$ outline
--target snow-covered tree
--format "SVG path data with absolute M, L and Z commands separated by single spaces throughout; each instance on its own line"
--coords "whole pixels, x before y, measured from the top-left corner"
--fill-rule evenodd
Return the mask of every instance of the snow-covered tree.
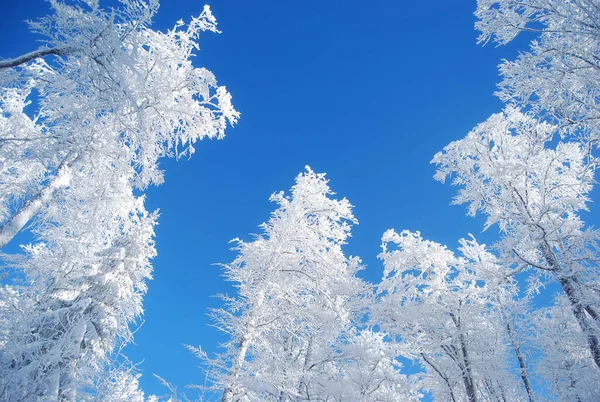
M 600 137 L 600 88 L 598 84 L 600 77 L 600 2 L 596 0 L 478 0 L 476 28 L 481 32 L 479 39 L 483 43 L 493 38 L 498 44 L 507 44 L 523 31 L 536 35 L 530 46 L 529 52 L 522 52 L 516 60 L 503 62 L 499 68 L 503 78 L 500 84 L 499 97 L 507 102 L 514 103 L 524 109 L 531 109 L 541 118 L 549 118 L 558 124 L 563 132 L 583 137 L 585 141 L 598 141 Z
M 133 169 L 131 177 L 126 177 L 131 186 L 140 189 L 163 182 L 158 162 L 161 157 L 193 154 L 195 140 L 205 138 L 222 138 L 227 121 L 234 123 L 239 115 L 231 106 L 230 97 L 224 87 L 218 87 L 214 75 L 205 69 L 194 67 L 190 58 L 198 47 L 198 33 L 204 30 L 216 31 L 215 19 L 207 8 L 186 27 L 179 21 L 173 30 L 164 33 L 152 30 L 149 25 L 158 5 L 158 1 L 123 0 L 121 8 L 106 10 L 99 7 L 98 1 L 90 0 L 69 5 L 59 1 L 50 1 L 54 13 L 30 25 L 35 32 L 46 38 L 47 46 L 24 56 L 0 62 L 0 195 L 0 249 L 34 217 L 53 204 L 60 204 L 61 195 L 73 187 L 72 176 L 83 169 L 98 163 L 111 164 L 116 172 Z M 26 114 L 25 108 L 36 94 L 35 111 Z
M 216 22 L 208 7 L 186 27 L 182 21 L 165 33 L 150 29 L 150 22 L 159 4 L 155 1 L 122 0 L 119 8 L 105 10 L 94 0 L 69 3 L 49 1 L 54 13 L 30 24 L 33 30 L 46 38 L 46 46 L 31 53 L 0 63 L 0 249 L 29 224 L 35 240 L 20 254 L 5 257 L 5 266 L 16 269 L 11 277 L 22 281 L 3 285 L 0 304 L 0 322 L 7 324 L 0 333 L 0 399 L 8 401 L 69 401 L 90 399 L 108 354 L 131 339 L 129 325 L 143 312 L 141 303 L 151 271 L 150 261 L 155 254 L 153 232 L 157 215 L 146 212 L 142 191 L 149 185 L 162 183 L 162 174 L 158 164 L 161 157 L 192 155 L 194 141 L 204 138 L 222 138 L 227 122 L 234 123 L 238 116 L 224 87 L 219 87 L 210 71 L 192 66 L 191 58 L 198 47 L 198 35 L 202 30 L 216 31 Z
M 480 211 L 487 217 L 486 228 L 496 223 L 503 236 L 497 246 L 500 250 L 502 263 L 506 268 L 501 275 L 508 276 L 532 268 L 529 291 L 537 291 L 544 280 L 552 280 L 559 283 L 570 303 L 573 315 L 586 339 L 590 356 L 600 368 L 600 298 L 598 260 L 598 231 L 586 228 L 579 215 L 586 207 L 594 181 L 593 166 L 589 162 L 587 149 L 581 143 L 556 141 L 557 128 L 538 120 L 511 107 L 507 107 L 503 113 L 496 114 L 470 132 L 464 139 L 451 143 L 431 161 L 439 166 L 435 178 L 441 181 L 453 176 L 453 184 L 461 187 L 454 203 L 468 203 L 470 216 Z
M 208 359 L 208 374 L 213 380 L 215 389 L 223 392 L 222 401 L 295 401 L 310 400 L 333 401 L 407 401 L 414 397 L 403 376 L 399 374 L 393 352 L 383 335 L 359 324 L 364 317 L 363 300 L 360 294 L 365 292 L 365 284 L 354 275 L 362 267 L 358 259 L 345 257 L 341 247 L 350 235 L 351 224 L 356 222 L 347 199 L 335 199 L 323 174 L 315 174 L 308 166 L 306 172 L 298 176 L 289 197 L 280 192 L 270 197 L 279 206 L 268 222 L 262 225 L 263 233 L 250 242 L 237 240 L 238 257 L 230 264 L 224 266 L 226 278 L 236 284 L 238 296 L 226 299 L 228 306 L 213 313 L 217 326 L 227 334 L 226 352 L 214 359 Z
M 432 393 L 436 400 L 463 401 L 516 401 L 525 399 L 516 378 L 509 369 L 510 352 L 493 298 L 493 293 L 484 281 L 485 275 L 477 276 L 478 266 L 488 258 L 479 254 L 484 250 L 473 240 L 461 240 L 461 249 L 467 257 L 459 257 L 442 245 L 422 239 L 419 233 L 404 231 L 400 233 L 390 230 L 383 235 L 383 251 L 380 255 L 385 267 L 384 278 L 378 286 L 379 300 L 372 318 L 391 334 L 402 355 L 420 364 L 425 371 L 419 386 L 423 390 Z
M 600 381 L 600 371 L 594 367 L 594 362 L 590 359 L 585 337 L 574 318 L 567 297 L 562 296 L 557 298 L 555 305 L 542 307 L 528 316 L 528 330 L 524 337 L 529 347 L 536 355 L 535 364 L 533 369 L 538 381 L 538 387 L 542 390 L 540 400 L 545 400 L 590 402 L 600 400 L 600 390 L 597 385 Z
M 15 267 L 22 269 L 30 283 L 16 288 L 19 292 L 18 297 L 28 300 L 26 307 L 15 315 L 16 320 L 10 323 L 8 334 L 0 356 L 0 389 L 5 400 L 82 400 L 77 391 L 92 386 L 89 382 L 102 367 L 104 357 L 119 344 L 130 340 L 131 334 L 128 324 L 142 313 L 141 301 L 151 270 L 150 260 L 155 254 L 153 239 L 155 217 L 144 211 L 142 200 L 132 196 L 128 199 L 121 195 L 118 200 L 100 205 L 76 199 L 62 211 L 70 224 L 74 214 L 82 225 L 75 228 L 58 224 L 52 228 L 52 241 L 40 242 L 26 247 L 26 254 L 17 259 Z M 74 207 L 78 201 L 82 208 Z M 112 207 L 111 212 L 101 210 Z

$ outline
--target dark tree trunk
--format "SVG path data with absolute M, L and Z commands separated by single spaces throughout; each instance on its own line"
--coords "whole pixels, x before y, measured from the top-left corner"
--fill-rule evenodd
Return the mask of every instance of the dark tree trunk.
M 576 278 L 564 274 L 561 266 L 556 256 L 548 243 L 544 240 L 540 245 L 540 247 L 543 257 L 552 269 L 558 280 L 570 303 L 572 311 L 583 333 L 585 334 L 590 352 L 597 367 L 600 369 L 600 340 L 597 332 L 587 316 L 586 313 L 592 312 L 591 317 L 595 317 L 595 310 L 590 306 L 586 306 L 582 303 L 581 296 L 579 291 L 580 287 Z

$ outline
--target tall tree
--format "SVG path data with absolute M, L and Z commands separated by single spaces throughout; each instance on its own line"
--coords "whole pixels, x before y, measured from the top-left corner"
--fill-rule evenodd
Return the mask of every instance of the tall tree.
M 480 211 L 487 216 L 486 228 L 497 223 L 503 237 L 498 245 L 503 263 L 508 268 L 503 275 L 512 275 L 530 267 L 536 279 L 531 281 L 532 290 L 538 290 L 541 278 L 547 277 L 558 282 L 569 301 L 573 315 L 586 339 L 590 356 L 600 369 L 600 303 L 598 259 L 598 232 L 585 227 L 579 215 L 580 211 L 585 210 L 594 181 L 592 165 L 588 163 L 587 149 L 578 143 L 558 141 L 554 137 L 558 129 L 554 126 L 539 122 L 534 118 L 508 106 L 503 113 L 493 115 L 485 122 L 479 125 L 463 139 L 451 143 L 431 161 L 439 166 L 435 178 L 441 181 L 452 175 L 454 185 L 461 186 L 454 203 L 468 203 L 470 216 Z
M 17 270 L 16 278 L 25 282 L 3 285 L 0 319 L 9 324 L 0 334 L 0 399 L 8 401 L 84 401 L 103 367 L 106 356 L 132 338 L 128 325 L 142 313 L 141 303 L 151 271 L 150 259 L 155 255 L 153 231 L 157 216 L 146 211 L 141 193 L 148 186 L 163 181 L 158 164 L 161 157 L 191 155 L 196 139 L 222 137 L 227 122 L 234 123 L 238 116 L 224 87 L 219 87 L 210 71 L 192 66 L 191 56 L 198 47 L 198 34 L 204 30 L 216 31 L 216 22 L 208 7 L 186 27 L 181 22 L 165 33 L 152 30 L 149 25 L 159 3 L 155 1 L 122 0 L 119 8 L 103 10 L 95 0 L 67 4 L 51 0 L 52 14 L 31 24 L 32 29 L 46 38 L 48 46 L 0 64 L 0 249 L 30 223 L 35 243 L 25 246 L 23 254 L 5 258 L 6 265 Z M 31 103 L 34 111 L 25 111 Z
M 341 247 L 350 235 L 350 223 L 356 223 L 348 199 L 335 200 L 323 174 L 316 174 L 307 167 L 307 171 L 297 177 L 289 197 L 277 192 L 270 198 L 280 206 L 262 227 L 264 233 L 251 242 L 237 241 L 238 256 L 234 262 L 224 266 L 227 279 L 235 283 L 238 290 L 237 298 L 227 298 L 227 308 L 213 312 L 217 324 L 229 337 L 224 354 L 209 362 L 209 372 L 217 389 L 223 392 L 222 401 L 301 401 L 305 400 L 368 401 L 407 401 L 414 397 L 403 376 L 398 373 L 394 356 L 382 335 L 358 325 L 364 314 L 360 295 L 366 285 L 354 275 L 361 268 L 359 259 L 345 257 Z
M 31 219 L 50 206 L 61 202 L 61 195 L 73 188 L 72 175 L 96 163 L 113 163 L 115 172 L 133 169 L 128 181 L 131 186 L 142 190 L 152 184 L 160 184 L 163 178 L 157 162 L 161 157 L 191 155 L 195 141 L 204 137 L 222 138 L 227 121 L 234 123 L 239 115 L 231 106 L 230 97 L 225 88 L 218 86 L 212 73 L 192 65 L 191 57 L 198 46 L 198 34 L 204 30 L 217 31 L 215 19 L 207 8 L 185 28 L 182 22 L 166 33 L 152 30 L 149 25 L 158 5 L 158 1 L 122 0 L 122 8 L 106 10 L 100 8 L 97 1 L 89 0 L 71 6 L 59 1 L 50 1 L 54 13 L 30 24 L 34 32 L 46 38 L 47 46 L 23 56 L 1 62 L 0 67 L 0 167 L 0 248 L 4 247 Z M 36 96 L 35 112 L 25 113 L 25 107 L 30 104 L 34 92 Z
M 490 290 L 482 277 L 477 276 L 474 265 L 479 262 L 456 256 L 444 246 L 421 238 L 420 234 L 407 231 L 399 233 L 389 229 L 383 236 L 383 251 L 380 255 L 385 267 L 384 278 L 378 286 L 379 301 L 372 319 L 393 335 L 393 341 L 398 344 L 400 353 L 418 363 L 425 369 L 425 375 L 419 385 L 424 391 L 431 392 L 436 399 L 457 402 L 523 400 L 523 394 L 509 369 L 509 350 L 504 338 L 500 320 L 495 309 L 491 308 L 493 301 Z M 483 250 L 475 241 L 462 240 L 462 251 L 471 258 Z

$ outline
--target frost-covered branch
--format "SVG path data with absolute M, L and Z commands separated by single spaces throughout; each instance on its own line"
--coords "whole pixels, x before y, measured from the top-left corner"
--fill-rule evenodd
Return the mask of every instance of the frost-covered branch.
M 11 59 L 0 60 L 0 69 L 11 68 L 21 66 L 30 62 L 31 61 L 51 55 L 58 56 L 66 56 L 73 53 L 73 49 L 66 47 L 61 48 L 42 48 L 20 56 L 15 58 Z

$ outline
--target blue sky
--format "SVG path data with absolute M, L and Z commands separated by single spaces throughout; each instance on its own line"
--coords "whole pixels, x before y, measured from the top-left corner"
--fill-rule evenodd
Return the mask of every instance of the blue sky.
M 165 392 L 151 374 L 156 373 L 181 388 L 188 384 L 204 381 L 197 361 L 182 345 L 193 344 L 213 352 L 221 339 L 217 330 L 208 326 L 207 308 L 220 305 L 211 295 L 233 289 L 223 281 L 216 263 L 232 261 L 229 240 L 237 236 L 248 240 L 274 208 L 267 200 L 271 193 L 291 187 L 294 177 L 308 165 L 318 172 L 327 172 L 332 189 L 355 204 L 355 214 L 361 224 L 355 227 L 346 252 L 361 256 L 367 266 L 363 277 L 378 282 L 383 270 L 378 258 L 381 234 L 388 228 L 420 230 L 424 237 L 455 247 L 459 238 L 473 232 L 483 242 L 493 241 L 495 230 L 481 234 L 482 220 L 465 217 L 465 207 L 449 205 L 455 189 L 432 180 L 431 157 L 449 142 L 463 137 L 472 127 L 503 107 L 493 95 L 498 78 L 497 66 L 502 58 L 513 58 L 524 41 L 501 48 L 477 46 L 474 25 L 475 1 L 313 1 L 277 1 L 215 0 L 210 3 L 223 34 L 203 34 L 196 63 L 214 72 L 222 85 L 226 85 L 241 116 L 238 126 L 228 130 L 225 140 L 198 142 L 196 154 L 189 160 L 165 161 L 166 183 L 148 191 L 148 209 L 161 208 L 154 276 L 145 301 L 145 321 L 127 354 L 143 371 L 142 387 L 149 393 Z M 0 57 L 12 57 L 37 47 L 23 20 L 44 15 L 48 5 L 42 0 L 12 1 L 0 0 Z M 165 31 L 181 18 L 186 20 L 202 11 L 203 2 L 187 0 L 163 0 L 154 27 Z

